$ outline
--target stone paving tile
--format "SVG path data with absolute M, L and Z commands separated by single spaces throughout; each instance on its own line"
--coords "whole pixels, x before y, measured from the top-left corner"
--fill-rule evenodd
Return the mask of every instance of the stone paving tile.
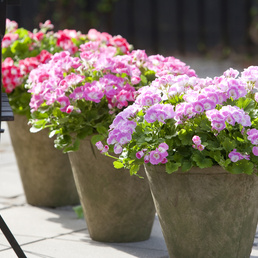
M 254 248 L 253 247 L 250 258 L 258 258 L 258 249 Z
M 10 209 L 13 206 L 21 206 L 26 204 L 26 199 L 24 195 L 25 194 L 21 194 L 19 195 L 10 197 L 10 198 L 0 196 L 0 210 L 5 209 L 9 207 Z
M 2 213 L 6 218 L 6 222 L 24 251 L 27 257 L 62 257 L 67 258 L 74 257 L 78 258 L 83 257 L 97 258 L 101 257 L 110 258 L 108 257 L 127 258 L 133 257 L 152 258 L 168 258 L 165 244 L 162 235 L 160 231 L 158 219 L 156 217 L 150 240 L 135 243 L 107 244 L 91 240 L 88 232 L 86 229 L 86 223 L 81 219 L 77 219 L 73 213 L 72 215 L 71 207 L 67 207 L 59 208 L 54 210 L 50 209 L 41 209 L 29 206 L 30 209 L 24 210 L 25 207 L 18 207 L 10 209 L 10 212 L 18 214 L 20 218 L 19 223 L 22 227 L 17 224 L 13 227 L 15 223 L 16 216 L 10 217 L 10 213 Z M 3 235 L 0 235 L 0 257 L 15 257 L 11 249 Z M 30 225 L 28 229 L 27 218 L 29 217 L 25 215 L 25 211 L 33 217 L 37 216 L 34 222 L 30 217 Z M 62 229 L 57 225 L 50 225 L 54 223 L 65 225 L 65 228 L 73 229 L 73 231 L 66 231 L 66 229 Z M 82 227 L 82 229 L 76 230 L 75 224 L 79 224 L 78 228 Z M 58 215 L 66 213 L 61 220 Z M 45 215 L 39 215 L 38 212 L 45 213 Z M 34 209 L 39 210 L 36 212 L 31 211 Z M 23 228 L 23 235 L 20 233 Z M 23 213 L 19 211 L 23 209 Z M 70 220 L 69 224 L 66 220 Z M 44 227 L 46 231 L 42 230 Z
M 69 241 L 84 242 L 85 244 L 97 246 L 109 246 L 120 250 L 121 249 L 130 250 L 131 248 L 136 249 L 140 252 L 142 252 L 138 250 L 147 250 L 145 251 L 149 253 L 149 251 L 155 251 L 158 255 L 162 254 L 163 255 L 168 255 L 167 250 L 164 239 L 162 235 L 162 234 L 159 222 L 157 217 L 156 216 L 154 223 L 151 235 L 149 239 L 145 241 L 126 243 L 102 243 L 95 241 L 92 240 L 87 232 L 79 231 L 81 232 L 75 232 L 57 237 L 56 239 L 60 240 Z M 149 256 L 152 257 L 154 256 Z
M 131 247 L 115 244 L 117 245 L 111 244 L 101 243 L 93 241 L 89 242 L 73 241 L 69 240 L 69 241 L 64 240 L 55 238 L 42 241 L 23 246 L 23 250 L 28 253 L 28 252 L 34 252 L 40 254 L 39 258 L 40 257 L 53 257 L 72 258 L 70 257 L 83 258 L 87 257 L 94 258 L 101 258 L 99 257 L 108 258 L 129 258 L 133 257 L 146 258 L 163 258 L 168 257 L 167 252 L 162 250 L 149 249 L 137 247 Z
M 77 219 L 76 215 L 71 208 L 66 210 L 50 209 L 33 207 L 28 205 L 26 206 L 14 207 L 7 209 L 1 210 L 1 215 L 12 232 L 19 244 L 23 244 L 38 240 L 43 239 L 53 238 L 64 234 L 68 234 L 75 231 L 82 230 L 86 230 L 86 224 L 84 219 Z M 1 238 L 0 241 L 1 244 Z
M 11 173 L 7 170 L 8 171 L 0 171 L 0 198 L 14 198 L 23 194 L 24 193 L 21 181 L 18 173 Z M 0 166 L 1 168 L 1 163 Z
M 33 243 L 41 240 L 41 241 L 45 238 L 34 236 L 30 236 L 26 234 L 26 235 L 15 234 L 12 232 L 14 236 L 18 243 L 21 247 L 23 250 L 23 244 Z M 0 234 L 0 257 L 6 257 L 1 253 L 3 253 L 8 250 L 12 250 L 12 249 L 9 243 L 3 234 Z M 9 228 L 11 229 L 10 226 Z
M 25 250 L 23 250 L 23 251 L 27 258 L 60 258 L 58 257 L 48 256 L 44 256 L 38 253 L 34 252 L 28 252 Z M 17 258 L 17 256 L 13 250 L 12 249 L 8 249 L 10 250 L 7 250 L 0 252 L 0 257 L 7 258 Z M 76 258 L 75 256 L 74 258 Z

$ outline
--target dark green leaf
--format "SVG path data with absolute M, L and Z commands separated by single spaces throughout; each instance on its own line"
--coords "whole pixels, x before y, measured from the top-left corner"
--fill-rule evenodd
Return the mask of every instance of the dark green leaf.
M 108 130 L 108 128 L 107 128 L 101 124 L 97 124 L 96 127 L 97 132 L 100 134 L 107 134 Z
M 192 157 L 193 161 L 195 161 L 198 167 L 203 168 L 205 168 L 212 167 L 213 163 L 211 159 L 206 157 L 200 152 L 195 152 L 197 153 L 194 153 Z
M 230 173 L 235 174 L 243 174 L 241 173 L 249 174 L 249 175 L 253 173 L 253 163 L 245 159 L 243 159 L 235 163 L 233 163 L 226 168 Z
M 100 141 L 102 141 L 106 138 L 102 135 L 98 135 L 100 134 L 96 135 L 95 135 L 91 137 L 91 141 L 92 145 L 96 146 L 95 145 L 96 143 Z
M 178 170 L 181 165 L 181 163 L 169 162 L 167 163 L 166 164 L 166 171 L 169 175 L 170 174 Z
M 229 152 L 233 150 L 235 147 L 236 149 L 236 145 L 235 141 L 229 138 L 225 138 L 223 142 L 222 143 L 223 146 L 226 151 Z
M 181 169 L 183 173 L 184 172 L 185 172 L 191 169 L 192 167 L 192 162 L 189 160 L 184 160 L 182 163 Z

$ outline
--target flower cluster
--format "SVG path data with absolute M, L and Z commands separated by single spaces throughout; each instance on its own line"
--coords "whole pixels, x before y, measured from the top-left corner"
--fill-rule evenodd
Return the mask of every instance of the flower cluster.
M 78 139 L 83 136 L 90 135 L 97 132 L 102 133 L 106 132 L 114 113 L 126 106 L 134 100 L 136 82 L 139 82 L 138 78 L 141 73 L 138 67 L 131 62 L 130 54 L 124 56 L 116 55 L 117 51 L 113 46 L 104 46 L 98 43 L 89 42 L 80 46 L 80 57 L 73 57 L 67 51 L 56 53 L 48 63 L 40 66 L 31 72 L 28 81 L 29 92 L 32 93 L 30 104 L 33 119 L 31 121 L 34 128 L 41 129 L 47 124 L 57 133 L 57 147 L 64 148 L 64 152 L 74 150 L 78 147 Z M 49 115 L 43 119 L 40 119 L 42 110 L 47 108 L 44 114 Z M 60 139 L 64 137 L 63 133 L 67 134 L 65 142 Z M 78 138 L 72 139 L 70 134 L 75 134 Z M 104 152 L 105 148 L 102 146 L 98 147 Z M 72 121 L 70 125 L 66 121 Z M 64 130 L 67 126 L 70 128 Z
M 83 34 L 79 31 L 66 29 L 55 32 L 53 30 L 54 27 L 49 20 L 44 23 L 39 24 L 40 29 L 34 29 L 33 32 L 27 30 L 23 28 L 18 28 L 18 24 L 14 21 L 7 19 L 6 22 L 6 33 L 2 41 L 2 55 L 4 60 L 2 69 L 3 77 L 3 87 L 7 94 L 14 113 L 25 114 L 30 117 L 29 103 L 30 95 L 24 86 L 31 70 L 39 66 L 48 62 L 53 54 L 66 50 L 72 55 L 78 55 L 80 45 L 86 42 L 95 43 L 99 45 L 105 45 L 112 46 L 114 51 L 120 53 L 127 53 L 131 47 L 127 41 L 120 36 L 113 37 L 107 33 L 101 33 L 94 29 L 89 30 L 88 34 Z
M 27 30 L 23 28 L 18 28 L 18 24 L 14 21 L 7 19 L 6 22 L 6 32 L 2 41 L 2 53 L 3 61 L 2 70 L 3 76 L 2 81 L 4 90 L 7 94 L 14 113 L 23 114 L 30 116 L 29 103 L 30 96 L 24 86 L 30 72 L 32 70 L 40 65 L 48 62 L 54 53 L 66 50 L 73 54 L 78 50 L 78 46 L 87 40 L 87 36 L 73 30 L 58 31 L 56 34 L 53 30 L 53 26 L 49 20 L 39 25 L 40 29 L 34 29 L 33 32 Z
M 165 74 L 159 77 L 149 85 L 137 91 L 137 98 L 133 105 L 125 109 L 117 115 L 110 126 L 109 135 L 107 140 L 110 150 L 114 150 L 116 154 L 120 153 L 119 159 L 115 162 L 116 166 L 129 168 L 132 174 L 136 174 L 141 164 L 148 163 L 154 165 L 165 164 L 167 173 L 171 173 L 178 170 L 187 171 L 194 166 L 204 168 L 219 165 L 232 173 L 244 173 L 251 174 L 256 172 L 258 165 L 258 107 L 256 91 L 258 87 L 258 67 L 251 66 L 241 73 L 231 68 L 226 71 L 219 77 L 205 79 L 187 75 L 177 75 Z M 166 147 L 159 151 L 161 145 Z
M 129 53 L 124 41 L 120 36 L 111 38 L 104 34 L 97 33 L 94 29 L 89 32 L 89 38 L 98 39 L 102 41 L 90 41 L 80 45 L 79 50 L 79 56 L 74 57 L 67 51 L 54 54 L 49 62 L 31 71 L 26 86 L 31 94 L 30 107 L 32 114 L 31 123 L 34 131 L 49 127 L 52 135 L 57 135 L 56 147 L 64 150 L 64 152 L 77 150 L 81 138 L 96 133 L 102 134 L 94 136 L 94 143 L 98 140 L 107 137 L 108 128 L 116 114 L 133 103 L 137 96 L 137 102 L 143 101 L 145 105 L 151 105 L 153 101 L 158 104 L 148 110 L 145 118 L 149 121 L 163 121 L 174 116 L 174 112 L 170 105 L 161 105 L 157 103 L 160 99 L 155 94 L 151 96 L 151 89 L 149 93 L 149 101 L 147 98 L 140 100 L 141 92 L 144 92 L 150 88 L 146 86 L 158 75 L 151 68 L 157 56 L 147 56 L 144 50 L 134 50 Z M 135 122 L 127 120 L 125 125 L 119 127 L 118 131 L 113 130 L 114 138 L 111 134 L 107 142 L 115 142 L 114 151 L 117 154 L 121 153 L 122 145 L 129 141 L 135 126 Z M 183 71 L 191 75 L 196 76 L 194 71 L 183 63 L 173 59 L 174 64 L 168 76 L 174 76 Z M 155 155 L 148 155 L 151 161 L 155 159 L 166 161 L 166 153 L 160 152 L 161 148 Z M 107 147 L 100 143 L 96 145 L 103 154 L 107 151 Z M 173 62 L 168 58 L 159 59 L 159 65 Z M 120 53 L 123 48 L 127 53 Z M 118 124 L 123 121 L 116 119 Z M 178 62 L 178 70 L 176 65 Z
M 193 145 L 192 147 L 199 150 L 200 151 L 204 150 L 205 146 L 204 148 L 204 145 L 201 144 L 201 138 L 199 136 L 195 135 L 196 136 L 193 136 L 192 140 L 194 144 Z
M 17 87 L 24 83 L 24 80 L 30 72 L 41 64 L 47 63 L 50 59 L 52 55 L 47 51 L 46 50 L 42 50 L 39 55 L 38 55 L 34 57 L 30 57 L 20 60 L 19 59 L 18 65 L 14 65 L 14 61 L 12 58 L 8 57 L 3 61 L 2 68 L 3 80 L 2 80 L 4 89 L 5 88 L 5 93 L 10 93 Z
M 113 107 L 120 109 L 129 104 L 127 103 L 134 100 L 134 93 L 135 89 L 133 85 L 134 72 L 129 72 L 134 69 L 140 73 L 139 69 L 133 65 L 123 62 L 115 56 L 111 57 L 110 53 L 115 54 L 113 47 L 101 47 L 92 54 L 97 56 L 92 57 L 95 61 L 93 66 L 92 60 L 85 59 L 85 52 L 81 52 L 81 58 L 77 57 L 73 57 L 67 52 L 56 53 L 48 63 L 39 67 L 31 72 L 28 81 L 31 89 L 28 91 L 32 93 L 30 105 L 32 112 L 36 111 L 45 100 L 47 105 L 51 105 L 58 101 L 61 106 L 60 111 L 70 113 L 75 107 L 77 112 L 82 112 L 74 103 L 80 100 L 84 100 L 96 103 L 100 103 L 105 95 L 108 102 L 108 106 L 112 112 Z M 118 66 L 122 66 L 123 70 L 116 69 Z M 102 66 L 103 72 L 98 68 Z M 84 45 L 81 46 L 84 50 Z M 92 79 L 95 75 L 95 80 Z

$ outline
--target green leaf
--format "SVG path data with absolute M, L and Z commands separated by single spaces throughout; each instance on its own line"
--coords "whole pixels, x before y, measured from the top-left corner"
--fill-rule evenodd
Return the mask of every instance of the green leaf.
M 233 140 L 229 138 L 225 138 L 223 142 L 222 143 L 223 146 L 226 151 L 229 152 L 235 148 L 236 148 L 236 142 Z
M 31 115 L 32 118 L 35 119 L 48 119 L 48 114 L 42 112 L 36 111 L 34 111 Z
M 130 175 L 136 175 L 139 170 L 140 166 L 137 164 L 133 164 L 130 169 Z
M 258 128 L 258 118 L 257 118 L 252 121 L 252 125 L 254 128 Z
M 211 151 L 207 152 L 207 156 L 208 155 L 215 160 L 215 161 L 219 163 L 223 157 L 224 156 L 222 156 L 220 151 L 216 150 L 217 151 Z
M 183 173 L 184 172 L 185 172 L 191 169 L 192 168 L 192 164 L 191 160 L 184 160 L 182 163 L 181 169 Z
M 77 138 L 72 145 L 70 145 L 64 148 L 63 151 L 64 153 L 73 152 L 78 150 L 80 145 L 80 140 Z
M 90 126 L 84 126 L 83 131 L 82 129 L 78 135 L 79 138 L 80 136 L 83 140 L 84 137 L 88 135 L 92 135 L 93 133 L 93 128 Z
M 253 100 L 249 98 L 245 98 L 241 97 L 243 98 L 238 99 L 237 104 L 238 107 L 244 109 L 244 111 L 249 113 L 251 111 L 255 108 L 255 104 L 254 100 Z
M 181 165 L 181 163 L 169 162 L 167 163 L 166 164 L 166 171 L 169 175 L 170 174 L 178 170 L 178 169 Z
M 192 143 L 192 133 L 189 131 L 184 130 L 186 129 L 181 129 L 178 134 L 179 138 L 181 141 L 183 145 L 191 145 Z
M 231 162 L 231 160 L 230 159 L 226 159 L 225 163 L 224 161 L 224 166 L 227 167 Z
M 99 135 L 95 135 L 91 137 L 91 142 L 93 146 L 94 144 L 94 147 L 96 143 L 100 141 L 102 141 L 106 138 L 102 135 L 98 134 Z
M 253 163 L 245 159 L 243 159 L 239 161 L 230 165 L 227 167 L 226 168 L 230 173 L 235 174 L 241 174 L 243 173 L 251 175 L 253 172 Z
M 238 142 L 244 142 L 245 140 L 241 137 L 242 138 L 238 137 L 236 138 Z
M 153 137 L 146 137 L 144 138 L 146 142 L 149 142 L 153 140 Z
M 206 157 L 199 152 L 197 152 L 193 154 L 192 159 L 196 162 L 197 166 L 201 168 L 205 168 L 212 167 L 213 163 L 211 159 Z
M 218 142 L 218 141 L 207 140 L 207 143 L 206 148 L 210 149 L 211 150 L 220 150 L 223 148 L 221 148 L 219 143 Z M 204 142 L 203 144 L 205 144 Z
M 156 77 L 155 76 L 155 72 L 151 70 L 148 71 L 143 74 L 147 77 L 148 82 L 149 81 L 153 81 Z
M 113 164 L 116 169 L 120 169 L 124 167 L 123 163 L 121 161 L 117 160 L 113 162 Z
M 106 127 L 101 124 L 97 124 L 96 127 L 97 132 L 100 134 L 107 134 L 108 130 Z
M 73 208 L 73 209 L 76 214 L 78 218 L 83 218 L 84 217 L 83 210 L 81 205 L 79 205 L 74 207 Z
M 172 160 L 176 162 L 174 163 L 181 163 L 183 161 L 183 157 L 181 153 L 178 152 L 180 151 L 176 152 L 172 157 Z
M 147 78 L 143 75 L 140 76 L 142 84 L 145 85 L 146 85 L 148 81 L 147 82 Z
M 87 126 L 82 129 L 84 130 L 80 130 L 80 131 L 77 135 L 78 138 L 82 140 L 83 139 L 87 136 L 91 135 L 93 134 L 93 130 L 92 127 L 89 127 Z
M 209 131 L 211 129 L 210 122 L 207 118 L 203 118 L 200 122 L 200 125 L 199 123 L 200 128 L 204 131 Z

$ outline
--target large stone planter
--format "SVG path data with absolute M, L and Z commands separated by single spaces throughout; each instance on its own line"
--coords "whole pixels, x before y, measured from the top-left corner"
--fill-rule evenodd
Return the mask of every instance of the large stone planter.
M 179 172 L 173 173 L 169 175 L 165 171 L 165 166 L 151 166 L 145 165 L 146 171 L 154 201 L 168 250 L 171 258 L 186 258 L 191 257 L 206 258 L 210 257 L 215 258 L 249 258 L 251 252 L 257 224 L 258 212 L 258 204 L 257 200 L 258 192 L 258 177 L 255 175 L 233 175 L 227 172 L 218 166 L 207 169 L 192 168 L 190 172 L 185 173 Z
M 8 126 L 12 144 L 16 158 L 27 202 L 32 205 L 39 206 L 54 207 L 79 204 L 79 199 L 78 194 L 76 189 L 70 164 L 68 156 L 64 154 L 59 150 L 55 150 L 53 140 L 48 137 L 47 131 L 43 131 L 36 133 L 30 133 L 27 119 L 25 116 L 15 115 L 15 120 L 11 122 L 8 122 Z
M 69 153 L 69 156 L 74 174 L 75 182 L 77 187 L 85 218 L 91 238 L 94 240 L 104 242 L 130 242 L 147 240 L 150 236 L 155 214 L 155 210 L 148 184 L 147 179 L 141 179 L 135 176 L 130 176 L 129 171 L 122 169 L 115 169 L 113 166 L 113 159 L 103 155 L 90 143 L 90 138 L 87 138 L 82 142 L 79 151 Z

